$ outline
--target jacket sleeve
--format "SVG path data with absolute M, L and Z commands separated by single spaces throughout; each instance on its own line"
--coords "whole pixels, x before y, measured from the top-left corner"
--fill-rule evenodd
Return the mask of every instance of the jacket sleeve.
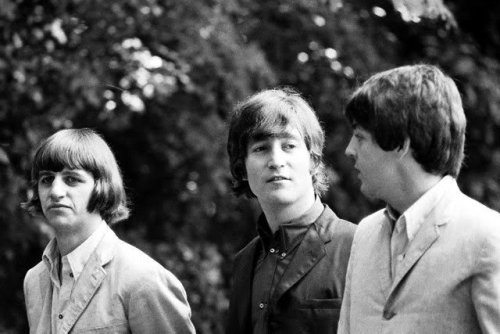
M 187 299 L 186 293 L 180 281 L 171 273 L 162 267 L 155 274 L 144 276 L 131 293 L 128 308 L 129 325 L 132 333 L 150 334 L 159 333 L 186 334 L 195 333 L 195 328 L 191 321 L 191 311 Z
M 480 251 L 479 262 L 479 268 L 477 274 L 473 277 L 471 293 L 474 306 L 481 329 L 483 333 L 500 333 L 500 219 L 495 219 L 494 224 L 490 225 L 492 228 L 483 234 L 484 236 Z
M 342 300 L 342 304 L 339 319 L 338 329 L 337 334 L 348 334 L 350 326 L 350 312 L 351 290 L 350 292 L 351 286 L 352 264 L 351 258 L 352 259 L 353 254 L 351 249 L 351 257 L 348 266 L 347 270 L 345 288 Z
M 358 243 L 357 240 L 360 236 L 361 231 L 359 225 L 358 226 L 355 233 L 354 238 L 351 249 L 346 275 L 344 294 L 343 295 L 338 327 L 337 334 L 349 334 L 350 332 L 351 304 L 351 285 L 352 273 L 356 254 L 355 253 L 356 244 Z
M 30 311 L 29 298 L 30 294 L 29 289 L 29 283 L 31 279 L 31 270 L 26 273 L 23 284 L 23 289 L 25 304 L 25 309 L 27 316 L 28 322 L 28 324 L 31 328 L 31 319 L 29 309 Z

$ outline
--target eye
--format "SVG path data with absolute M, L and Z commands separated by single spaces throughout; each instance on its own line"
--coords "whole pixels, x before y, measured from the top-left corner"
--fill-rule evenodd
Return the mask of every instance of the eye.
M 265 151 L 267 149 L 268 145 L 261 143 L 256 143 L 250 147 L 250 153 L 257 153 Z
M 264 146 L 256 146 L 251 150 L 254 152 L 259 152 L 264 150 Z
M 80 182 L 80 179 L 77 178 L 72 176 L 68 176 L 67 178 L 66 176 L 66 182 L 71 185 L 72 185 L 76 184 Z
M 298 147 L 299 145 L 300 144 L 295 141 L 288 141 L 284 143 L 283 144 L 282 146 L 284 150 L 292 150 Z
M 38 183 L 42 185 L 46 185 L 51 184 L 52 180 L 53 180 L 53 176 L 49 175 L 45 175 L 40 177 L 39 176 Z
M 353 137 L 357 139 L 359 141 L 364 140 L 364 136 L 358 132 L 355 132 L 353 135 Z

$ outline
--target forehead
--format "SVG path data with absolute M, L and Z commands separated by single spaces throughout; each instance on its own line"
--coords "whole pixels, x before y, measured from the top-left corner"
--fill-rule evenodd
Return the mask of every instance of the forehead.
M 303 141 L 304 139 L 300 131 L 296 127 L 289 125 L 282 127 L 278 127 L 260 130 L 253 134 L 250 138 L 249 143 L 265 140 L 273 138 L 299 140 Z

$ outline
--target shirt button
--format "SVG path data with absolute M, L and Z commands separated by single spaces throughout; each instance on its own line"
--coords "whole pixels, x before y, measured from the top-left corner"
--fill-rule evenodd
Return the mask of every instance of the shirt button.
M 280 254 L 282 255 L 280 256 L 285 257 L 286 255 L 286 253 L 284 252 Z
M 58 317 L 59 319 L 63 319 L 63 314 L 59 314 Z
M 73 273 L 70 273 L 69 275 L 72 279 L 74 277 Z
M 266 306 L 265 305 L 264 303 L 260 303 L 259 306 L 260 309 L 262 309 Z
M 402 254 L 400 256 L 399 254 L 397 258 L 399 261 L 403 261 L 404 259 L 404 255 Z
M 277 251 L 273 248 L 271 248 L 270 251 L 270 253 L 274 253 Z

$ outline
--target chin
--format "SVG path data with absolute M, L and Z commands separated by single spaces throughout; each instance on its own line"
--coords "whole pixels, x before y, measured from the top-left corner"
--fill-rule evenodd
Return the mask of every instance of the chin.
M 374 193 L 362 185 L 361 184 L 360 190 L 363 195 L 369 199 L 372 200 L 376 199 L 376 197 Z
M 276 194 L 268 197 L 267 201 L 277 204 L 282 204 L 280 205 L 287 204 L 291 204 L 295 202 L 295 197 L 287 194 Z

